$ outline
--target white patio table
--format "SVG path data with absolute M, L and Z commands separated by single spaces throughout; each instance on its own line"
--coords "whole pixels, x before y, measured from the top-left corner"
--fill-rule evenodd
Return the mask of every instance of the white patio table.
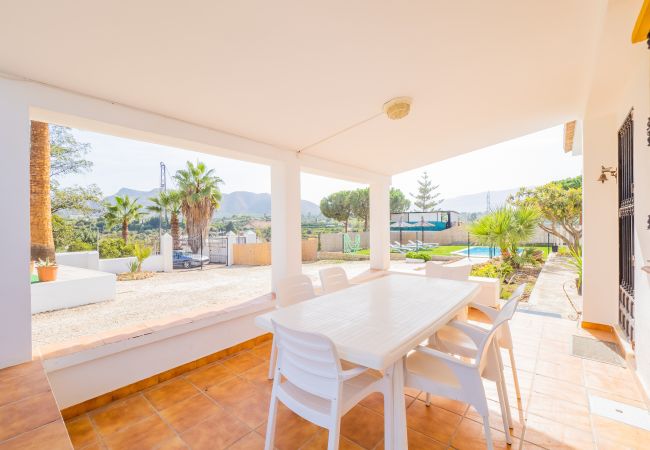
M 473 299 L 479 289 L 478 283 L 400 274 L 392 274 L 387 276 L 258 316 L 254 323 L 266 331 L 272 331 L 271 319 L 290 328 L 323 334 L 331 339 L 336 347 L 340 358 L 359 365 L 382 371 L 392 387 L 392 398 L 385 398 L 385 449 L 407 450 L 406 413 L 403 393 L 404 373 L 403 361 L 408 352 L 431 335 L 450 320 Z

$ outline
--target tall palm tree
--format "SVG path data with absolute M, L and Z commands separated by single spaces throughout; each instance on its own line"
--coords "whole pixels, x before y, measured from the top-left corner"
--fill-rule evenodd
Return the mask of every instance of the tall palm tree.
M 519 245 L 532 237 L 539 222 L 540 218 L 539 211 L 535 208 L 525 206 L 514 208 L 505 206 L 497 209 L 489 214 L 482 217 L 475 222 L 469 225 L 469 231 L 481 244 L 499 247 L 504 258 L 509 258 L 511 254 L 516 254 Z
M 181 208 L 186 224 L 186 228 L 192 252 L 197 252 L 200 245 L 198 238 L 206 239 L 213 213 L 219 208 L 222 196 L 218 185 L 224 181 L 215 175 L 213 169 L 207 169 L 204 163 L 199 161 L 195 164 L 187 160 L 185 169 L 178 170 L 174 176 L 181 198 Z
M 173 241 L 173 247 L 175 251 L 181 249 L 180 242 L 180 237 L 179 216 L 181 213 L 181 193 L 175 190 L 164 192 L 160 192 L 157 197 L 151 197 L 150 199 L 154 204 L 147 206 L 148 210 L 156 213 L 169 212 L 170 214 L 170 219 L 171 233 Z
M 128 227 L 129 223 L 138 220 L 143 216 L 142 207 L 137 201 L 137 199 L 131 199 L 127 194 L 124 197 L 116 196 L 114 204 L 105 206 L 107 210 L 104 216 L 108 227 L 113 227 L 117 225 L 121 225 L 121 231 L 123 240 L 126 243 L 128 239 Z
M 31 245 L 31 260 L 46 259 L 55 260 L 55 248 L 53 236 L 51 208 L 50 185 L 50 174 L 51 156 L 49 127 L 47 123 L 32 121 L 31 126 L 30 161 L 30 223 Z

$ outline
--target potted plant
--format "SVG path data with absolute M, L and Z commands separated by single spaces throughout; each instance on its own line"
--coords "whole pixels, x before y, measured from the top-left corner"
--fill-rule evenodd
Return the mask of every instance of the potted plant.
M 33 274 L 35 269 L 35 262 L 34 260 L 30 260 L 30 278 Z
M 57 277 L 58 267 L 55 261 L 53 261 L 48 258 L 44 260 L 40 259 L 37 265 L 37 269 L 39 281 L 44 282 L 55 281 Z

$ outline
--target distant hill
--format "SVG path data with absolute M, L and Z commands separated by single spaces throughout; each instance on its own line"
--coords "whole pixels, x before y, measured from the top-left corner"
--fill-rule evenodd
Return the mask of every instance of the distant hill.
M 451 210 L 461 212 L 484 212 L 487 208 L 487 191 L 479 192 L 480 193 L 471 194 L 445 199 L 439 207 L 441 210 Z M 490 205 L 492 209 L 503 205 L 509 196 L 515 193 L 519 190 L 517 187 L 513 189 L 509 189 L 496 191 L 490 191 Z
M 221 206 L 216 215 L 218 217 L 237 215 L 261 216 L 271 214 L 271 195 L 268 193 L 256 193 L 245 191 L 234 191 L 236 192 L 222 194 L 222 199 Z M 146 207 L 153 203 L 148 199 L 157 195 L 160 190 L 156 188 L 149 191 L 141 191 L 128 188 L 121 188 L 118 192 L 105 198 L 105 201 L 113 202 L 115 197 L 127 195 L 130 197 L 139 199 L 139 203 Z M 301 200 L 301 213 L 304 214 L 320 215 L 320 209 L 318 205 L 306 200 Z

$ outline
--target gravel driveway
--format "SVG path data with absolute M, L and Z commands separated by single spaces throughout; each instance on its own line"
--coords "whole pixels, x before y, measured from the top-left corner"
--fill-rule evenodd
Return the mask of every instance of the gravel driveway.
M 32 317 L 33 345 L 39 346 L 44 344 L 66 342 L 83 336 L 92 335 L 138 323 L 210 306 L 225 307 L 266 294 L 271 291 L 271 266 L 241 266 L 227 267 L 219 265 L 209 266 L 201 270 L 176 270 L 172 273 L 156 273 L 154 277 L 142 280 L 117 282 L 117 295 L 115 300 L 56 311 L 37 314 Z M 318 270 L 335 264 L 344 268 L 350 277 L 356 276 L 369 268 L 368 261 L 343 262 L 319 261 L 314 263 L 303 264 L 303 272 L 311 277 L 315 285 L 319 285 Z

